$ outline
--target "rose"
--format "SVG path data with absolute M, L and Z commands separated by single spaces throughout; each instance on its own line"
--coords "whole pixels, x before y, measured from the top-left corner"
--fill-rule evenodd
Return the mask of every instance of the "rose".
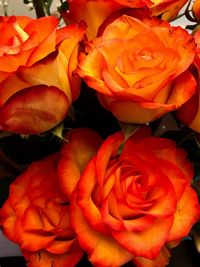
M 134 1 L 124 1 L 110 0 L 106 1 L 102 0 L 71 0 L 67 1 L 69 10 L 65 11 L 65 10 L 61 11 L 62 16 L 67 25 L 70 22 L 79 22 L 83 20 L 87 25 L 86 33 L 90 40 L 91 39 L 97 37 L 98 30 L 102 23 L 111 16 L 115 16 L 115 11 L 118 16 L 118 11 L 125 12 L 125 8 L 142 8 L 146 7 L 146 3 L 142 0 Z M 79 7 L 77 10 L 77 6 Z
M 75 180 L 71 188 L 71 180 L 67 177 L 76 177 L 77 184 L 72 194 L 70 213 L 71 221 L 81 246 L 89 254 L 89 260 L 96 266 L 120 266 L 131 260 L 139 267 L 154 266 L 164 267 L 168 262 L 169 252 L 167 247 L 176 245 L 183 237 L 187 236 L 192 225 L 199 219 L 200 211 L 197 195 L 191 187 L 193 172 L 192 164 L 186 158 L 186 153 L 181 149 L 176 147 L 175 142 L 162 138 L 148 136 L 146 132 L 141 130 L 124 142 L 124 136 L 120 133 L 113 134 L 105 140 L 94 157 L 87 163 L 87 154 L 90 150 L 88 140 L 85 139 L 84 153 L 77 153 L 78 150 L 71 150 L 64 155 L 68 160 L 68 164 L 59 167 L 62 174 L 61 184 L 68 197 L 74 187 Z M 96 139 L 91 136 L 91 141 Z
M 127 16 L 122 16 L 107 26 L 102 35 L 91 42 L 88 54 L 81 56 L 78 71 L 79 75 L 84 79 L 88 86 L 96 90 L 99 98 L 104 107 L 111 111 L 118 120 L 131 123 L 144 123 L 149 122 L 157 118 L 170 111 L 177 109 L 189 99 L 190 99 L 194 92 L 196 83 L 194 77 L 188 69 L 194 58 L 195 52 L 195 46 L 193 38 L 185 30 L 180 27 L 173 27 L 169 23 L 156 19 L 147 19 L 143 21 Z
M 134 1 L 120 0 L 68 0 L 67 2 L 68 6 L 68 10 L 61 9 L 61 13 L 63 18 L 67 24 L 70 22 L 79 22 L 84 20 L 88 26 L 86 31 L 89 39 L 95 38 L 97 35 L 100 26 L 106 21 L 112 20 L 112 18 L 119 16 L 128 12 L 129 14 L 133 12 L 132 16 L 135 16 L 134 9 L 148 9 L 153 17 L 154 16 L 162 15 L 162 18 L 166 20 L 171 20 L 175 18 L 180 10 L 183 6 L 188 0 L 166 0 L 154 1 L 146 0 L 132 0 Z M 77 10 L 77 6 L 79 7 Z
M 174 142 L 166 139 L 152 137 L 140 138 L 138 139 L 133 137 L 127 140 L 120 156 L 118 153 L 119 146 L 123 140 L 122 134 L 115 134 L 107 139 L 103 144 L 99 150 L 97 156 L 92 159 L 84 171 L 73 194 L 71 206 L 71 220 L 78 237 L 81 246 L 88 252 L 91 262 L 96 266 L 120 266 L 131 259 L 138 266 L 150 266 L 147 264 L 157 264 L 159 267 L 167 265 L 169 255 L 166 247 L 171 243 L 179 241 L 187 235 L 193 223 L 199 219 L 199 206 L 197 197 L 195 192 L 190 185 L 193 174 L 191 164 L 186 160 L 186 156 L 184 151 L 176 147 Z
M 47 131 L 56 125 L 64 119 L 72 102 L 77 98 L 80 88 L 80 78 L 73 74 L 77 64 L 78 43 L 82 39 L 85 26 L 72 25 L 57 30 L 58 22 L 56 18 L 50 16 L 38 19 L 32 19 L 25 17 L 1 17 L 0 31 L 1 29 L 0 53 L 0 129 L 25 134 L 33 134 Z
M 200 126 L 199 122 L 200 116 L 200 104 L 199 106 L 200 100 L 200 91 L 199 93 L 200 85 L 200 30 L 199 30 L 195 33 L 194 37 L 196 42 L 196 54 L 194 62 L 194 65 L 192 66 L 192 70 L 196 78 L 197 84 L 196 90 L 194 95 L 178 110 L 176 114 L 178 119 L 180 120 L 189 127 L 195 131 L 200 132 Z
M 57 166 L 59 155 L 55 154 L 48 157 L 40 161 L 34 163 L 11 184 L 9 196 L 0 211 L 0 224 L 4 234 L 7 238 L 19 245 L 27 261 L 29 267 L 36 267 L 53 266 L 57 267 L 64 266 L 74 266 L 80 259 L 83 253 L 79 246 L 72 228 L 69 221 L 69 200 L 62 193 L 57 183 L 58 176 L 57 173 Z

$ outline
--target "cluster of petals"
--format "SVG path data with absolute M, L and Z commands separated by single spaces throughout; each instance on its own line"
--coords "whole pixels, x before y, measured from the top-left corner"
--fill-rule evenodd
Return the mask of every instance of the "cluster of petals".
M 70 212 L 71 222 L 81 246 L 87 253 L 90 260 L 94 266 L 120 266 L 132 260 L 138 267 L 157 266 L 161 267 L 167 265 L 170 255 L 169 248 L 178 245 L 182 238 L 187 236 L 193 224 L 199 220 L 200 210 L 197 196 L 191 185 L 193 174 L 193 166 L 187 159 L 185 151 L 177 147 L 173 141 L 167 139 L 150 136 L 149 131 L 144 128 L 124 142 L 124 136 L 120 132 L 109 136 L 101 145 L 101 139 L 94 133 L 87 129 L 77 129 L 73 131 L 69 143 L 63 147 L 62 155 L 59 165 L 59 181 L 64 194 L 70 198 Z
M 9 196 L 0 211 L 0 224 L 4 234 L 11 240 L 19 245 L 30 267 L 48 267 L 75 266 L 82 256 L 84 250 L 88 255 L 89 259 L 93 265 L 99 267 L 120 266 L 132 260 L 138 267 L 158 266 L 162 267 L 166 266 L 169 260 L 170 254 L 169 248 L 176 246 L 189 232 L 193 224 L 200 219 L 200 209 L 196 193 L 191 186 L 193 175 L 193 166 L 188 160 L 185 151 L 176 147 L 175 142 L 162 138 L 152 137 L 148 128 L 143 128 L 124 141 L 124 135 L 120 132 L 111 135 L 103 143 L 101 137 L 95 131 L 85 128 L 79 128 L 70 132 L 67 142 L 60 152 L 34 163 L 11 184 Z
M 195 43 L 194 39 L 187 31 L 180 27 L 173 27 L 167 22 L 154 18 L 140 20 L 131 16 L 123 15 L 107 25 L 101 36 L 92 40 L 88 46 L 85 54 L 81 54 L 79 63 L 78 74 L 82 77 L 89 87 L 97 91 L 99 100 L 104 107 L 112 112 L 118 120 L 130 123 L 146 123 L 156 119 L 168 112 L 178 109 L 192 97 L 196 89 L 196 80 L 189 67 L 193 62 L 195 55 Z
M 13 242 L 18 244 L 26 260 L 29 267 L 48 267 L 53 266 L 57 267 L 70 266 L 74 266 L 79 261 L 83 254 L 82 250 L 78 244 L 74 231 L 71 226 L 69 218 L 69 201 L 59 188 L 57 181 L 58 181 L 57 167 L 59 159 L 59 153 L 48 157 L 40 161 L 31 164 L 27 170 L 23 173 L 11 184 L 10 189 L 9 197 L 4 204 L 0 212 L 0 222 L 4 235 Z
M 78 43 L 83 37 L 85 26 L 83 25 L 73 24 L 68 27 L 58 28 L 59 20 L 52 16 L 35 19 L 23 16 L 0 17 L 0 31 L 1 35 L 0 42 L 0 130 L 12 131 L 23 134 L 32 134 L 44 132 L 52 128 L 64 119 L 72 102 L 78 97 L 80 89 L 80 78 L 72 73 L 77 66 Z
M 98 100 L 105 109 L 111 112 L 117 120 L 128 123 L 143 124 L 152 122 L 169 112 L 176 111 L 176 118 L 195 131 L 200 132 L 200 30 L 193 35 L 181 27 L 172 26 L 168 21 L 175 17 L 188 0 L 68 0 L 69 12 L 61 12 L 64 20 L 71 25 L 60 28 L 58 19 L 52 16 L 36 19 L 32 19 L 24 16 L 0 17 L 0 130 L 24 134 L 37 134 L 50 130 L 65 119 L 72 104 L 79 96 L 82 79 L 91 89 L 95 90 Z M 51 267 L 76 266 L 85 252 L 94 267 L 119 267 L 131 261 L 138 267 L 166 267 L 170 257 L 170 249 L 178 245 L 189 233 L 192 227 L 200 218 L 200 207 L 197 194 L 191 185 L 194 175 L 193 164 L 188 160 L 186 152 L 173 141 L 165 138 L 151 136 L 150 128 L 144 126 L 127 138 L 122 131 L 114 133 L 103 140 L 95 131 L 85 128 L 79 128 L 69 131 L 65 138 L 66 142 L 60 151 L 32 164 L 11 183 L 8 197 L 0 210 L 0 226 L 5 236 L 19 246 L 29 267 Z M 192 8 L 194 17 L 199 20 L 199 1 L 195 0 Z
M 169 0 L 163 1 L 139 0 L 135 1 L 117 0 L 68 0 L 68 11 L 62 13 L 63 17 L 67 23 L 84 21 L 87 26 L 86 33 L 89 40 L 85 48 L 85 54 L 81 54 L 77 73 L 78 73 L 88 86 L 97 91 L 98 98 L 102 105 L 114 115 L 118 120 L 130 123 L 137 123 L 141 124 L 150 122 L 159 118 L 165 114 L 172 111 L 177 110 L 177 119 L 185 124 L 195 131 L 200 132 L 199 122 L 200 111 L 199 106 L 199 67 L 199 32 L 194 36 L 181 27 L 174 27 L 169 23 L 165 22 L 175 19 L 185 4 L 190 5 L 192 9 L 194 20 L 199 21 L 199 0 L 192 2 L 185 0 L 179 0 L 173 1 Z
M 194 62 L 195 57 L 198 58 L 198 52 L 195 46 L 198 38 L 194 38 L 187 31 L 180 27 L 173 27 L 167 22 L 154 17 L 159 15 L 166 16 L 168 10 L 178 12 L 187 1 L 154 1 L 146 0 L 130 1 L 120 0 L 99 1 L 70 0 L 68 13 L 66 13 L 67 19 L 74 23 L 58 29 L 58 19 L 50 16 L 38 19 L 32 19 L 24 16 L 14 17 L 0 17 L 0 30 L 2 34 L 0 41 L 0 130 L 11 131 L 22 134 L 35 134 L 48 131 L 65 119 L 71 105 L 79 95 L 81 78 L 86 82 L 88 86 L 97 91 L 97 95 L 101 104 L 115 116 L 120 121 L 143 124 L 157 119 L 169 112 L 177 110 L 177 118 L 196 131 L 200 131 L 197 121 L 199 117 L 199 104 L 197 100 L 199 93 L 199 78 L 191 67 Z M 83 47 L 86 53 L 79 53 L 79 43 L 84 39 Z M 93 38 L 89 43 L 83 38 L 86 30 L 88 39 Z M 198 4 L 197 0 L 194 5 L 194 10 Z M 191 113 L 186 113 L 189 106 Z M 199 68 L 198 63 L 194 64 Z M 75 8 L 79 4 L 79 9 Z

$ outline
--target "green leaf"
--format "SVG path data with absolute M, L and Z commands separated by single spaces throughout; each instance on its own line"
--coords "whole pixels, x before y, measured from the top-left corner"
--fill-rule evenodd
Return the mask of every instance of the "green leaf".
M 11 132 L 2 131 L 1 133 L 0 131 L 0 139 L 6 137 L 14 135 L 17 135 L 15 133 Z
M 58 11 L 61 13 L 62 12 L 67 12 L 65 11 L 69 10 L 69 5 L 67 1 L 63 2 L 62 0 L 61 2 L 61 6 L 58 7 Z
M 67 116 L 68 117 L 73 121 L 75 121 L 75 117 L 76 113 L 74 108 L 71 104 L 70 110 L 69 108 Z
M 121 128 L 124 135 L 124 140 L 119 147 L 117 154 L 120 155 L 124 147 L 126 140 L 129 138 L 140 129 L 141 126 L 139 125 L 126 123 L 124 122 L 118 121 L 119 124 Z
M 45 15 L 44 7 L 43 2 L 42 0 L 32 0 L 33 4 L 34 4 L 34 8 L 37 16 L 37 18 L 44 17 Z
M 192 228 L 190 232 L 191 237 L 192 236 L 194 243 L 195 246 L 199 254 L 200 252 L 200 222 L 197 222 Z
M 136 124 L 131 124 L 119 121 L 119 124 L 124 134 L 125 138 L 124 142 L 136 132 L 138 131 L 141 126 Z
M 196 142 L 196 143 L 200 149 L 200 134 L 196 133 L 194 134 L 194 138 Z
M 68 142 L 67 139 L 64 138 L 64 133 L 63 135 L 64 129 L 64 124 L 63 122 L 59 124 L 59 125 L 52 129 L 52 134 L 57 137 L 62 141 Z

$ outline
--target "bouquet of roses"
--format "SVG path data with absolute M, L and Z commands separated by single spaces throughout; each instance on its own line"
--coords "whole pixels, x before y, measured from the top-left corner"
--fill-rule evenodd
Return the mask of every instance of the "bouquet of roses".
M 115 267 L 124 265 L 142 267 L 163 267 L 168 265 L 172 248 L 178 246 L 185 237 L 192 238 L 198 249 L 199 241 L 198 237 L 200 214 L 200 207 L 198 197 L 200 193 L 200 83 L 200 1 L 174 0 L 70 0 L 59 7 L 60 15 L 52 16 L 50 10 L 52 0 L 24 1 L 27 5 L 32 3 L 37 15 L 35 19 L 24 16 L 0 16 L 0 142 L 1 146 L 0 161 L 1 194 L 0 226 L 4 235 L 19 246 L 29 267 L 58 267 L 75 266 L 85 254 L 92 266 L 103 267 Z M 184 15 L 189 20 L 186 28 L 175 26 L 171 22 Z

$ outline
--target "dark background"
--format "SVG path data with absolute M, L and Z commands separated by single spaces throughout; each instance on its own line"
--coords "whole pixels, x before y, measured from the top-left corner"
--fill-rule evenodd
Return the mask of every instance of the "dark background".
M 181 243 L 178 247 L 172 250 L 172 255 L 170 259 L 170 263 L 169 263 L 168 267 L 199 267 L 200 265 L 200 254 L 198 254 L 191 240 L 186 240 Z M 24 260 L 23 257 L 11 257 L 9 258 L 0 258 L 0 267 L 25 267 L 26 265 Z M 80 262 L 75 266 L 80 267 L 90 267 L 92 266 L 88 261 L 85 255 Z M 123 266 L 124 267 L 134 267 L 133 263 L 129 263 Z M 64 266 L 62 267 L 66 267 L 68 266 Z

